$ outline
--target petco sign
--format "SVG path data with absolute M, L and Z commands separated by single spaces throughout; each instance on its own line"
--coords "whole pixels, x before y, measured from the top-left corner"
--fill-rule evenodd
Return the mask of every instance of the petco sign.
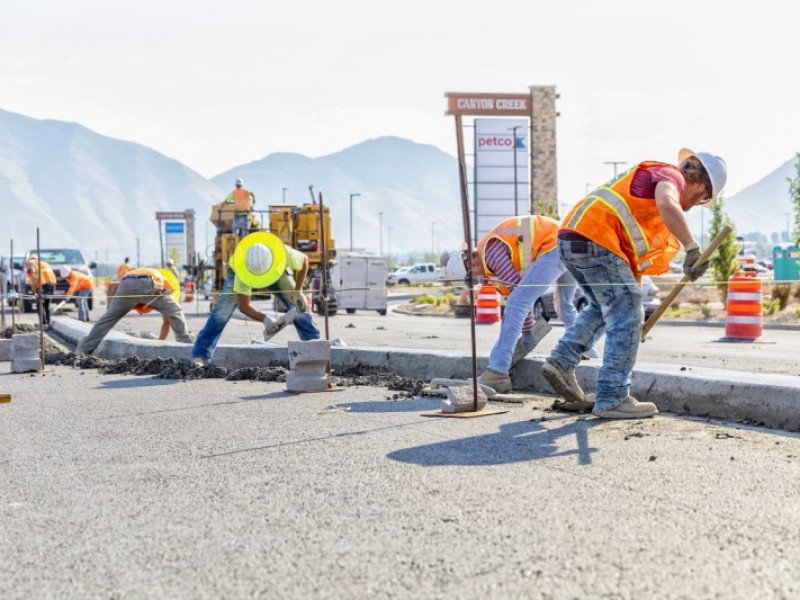
M 531 113 L 531 96 L 521 94 L 492 94 L 480 93 L 474 94 L 452 93 L 445 93 L 448 101 L 448 109 L 446 114 L 451 115 L 500 116 L 524 116 L 529 117 Z
M 491 119 L 481 118 L 475 120 L 475 177 L 475 233 L 477 241 L 490 229 L 507 217 L 520 214 L 524 215 L 530 213 L 528 136 L 529 124 L 527 119 Z

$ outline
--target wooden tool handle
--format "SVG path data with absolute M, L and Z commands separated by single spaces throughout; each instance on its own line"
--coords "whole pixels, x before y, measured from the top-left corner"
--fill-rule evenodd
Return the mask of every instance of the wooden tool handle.
M 686 285 L 691 281 L 690 275 L 684 275 L 658 307 L 651 315 L 644 324 L 641 335 L 641 341 L 644 342 L 646 336 L 655 324 Z M 702 253 L 693 266 L 694 267 L 698 266 L 709 260 L 712 254 L 732 231 L 732 227 L 725 225 Z

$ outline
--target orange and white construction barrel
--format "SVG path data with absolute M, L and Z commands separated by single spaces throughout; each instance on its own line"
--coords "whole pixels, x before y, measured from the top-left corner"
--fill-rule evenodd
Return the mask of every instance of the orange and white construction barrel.
M 184 302 L 193 302 L 195 298 L 195 283 L 192 281 L 186 281 L 184 285 Z
M 763 330 L 763 295 L 762 282 L 756 273 L 747 271 L 737 271 L 730 278 L 728 284 L 727 311 L 725 333 L 727 339 L 736 340 L 751 341 L 761 337 Z
M 480 288 L 477 295 L 476 308 L 476 323 L 480 323 L 489 324 L 499 322 L 501 318 L 500 296 L 495 287 L 489 283 L 483 283 Z

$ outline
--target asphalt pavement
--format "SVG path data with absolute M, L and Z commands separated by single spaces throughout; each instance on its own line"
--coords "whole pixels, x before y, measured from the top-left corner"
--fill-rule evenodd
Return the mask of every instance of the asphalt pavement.
M 1 598 L 675 598 L 791 598 L 800 594 L 800 519 L 798 513 L 800 440 L 796 434 L 665 414 L 649 420 L 624 422 L 550 412 L 551 396 L 534 397 L 524 405 L 492 404 L 506 413 L 470 419 L 429 418 L 423 414 L 439 409 L 439 398 L 395 399 L 386 389 L 366 387 L 304 395 L 287 394 L 284 384 L 216 380 L 170 381 L 57 366 L 40 375 L 0 375 L 0 388 L 12 395 L 12 403 L 0 404 L 0 523 L 4 548 L 0 569 Z

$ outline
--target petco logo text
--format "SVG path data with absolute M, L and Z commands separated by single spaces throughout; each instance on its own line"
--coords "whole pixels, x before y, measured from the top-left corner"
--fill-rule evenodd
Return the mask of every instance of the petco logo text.
M 494 135 L 483 135 L 477 137 L 477 147 L 479 148 L 513 149 L 514 145 L 512 135 L 501 137 Z

